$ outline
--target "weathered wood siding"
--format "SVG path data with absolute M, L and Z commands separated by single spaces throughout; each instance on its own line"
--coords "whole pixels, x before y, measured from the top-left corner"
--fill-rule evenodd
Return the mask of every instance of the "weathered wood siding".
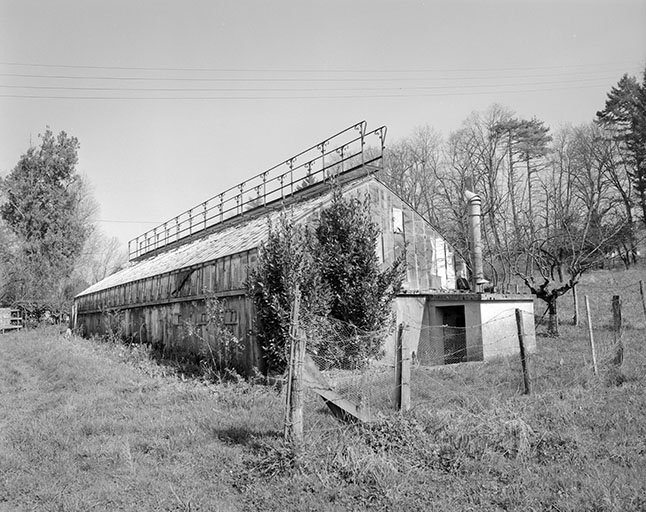
M 200 342 L 200 338 L 217 343 L 207 326 L 206 297 L 215 296 L 226 304 L 225 323 L 243 345 L 235 365 L 239 370 L 248 371 L 261 365 L 260 354 L 255 340 L 254 325 L 255 313 L 252 301 L 245 297 L 245 284 L 250 266 L 256 265 L 257 249 L 225 257 L 187 269 L 181 269 L 145 279 L 140 280 L 77 298 L 78 316 L 78 327 L 87 334 L 106 334 L 108 317 L 121 312 L 123 335 L 137 341 L 156 344 L 165 349 L 199 353 L 207 347 Z

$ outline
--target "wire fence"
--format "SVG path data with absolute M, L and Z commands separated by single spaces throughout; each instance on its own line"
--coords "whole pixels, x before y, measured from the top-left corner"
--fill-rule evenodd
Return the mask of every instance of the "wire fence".
M 624 316 L 617 324 L 617 310 L 605 293 L 590 302 L 590 314 L 580 326 L 568 326 L 558 340 L 542 341 L 544 333 L 534 334 L 537 318 L 532 311 L 510 308 L 500 311 L 483 322 L 468 325 L 417 325 L 392 323 L 378 331 L 364 331 L 341 321 L 315 317 L 304 320 L 309 362 L 318 379 L 316 386 L 306 386 L 304 407 L 305 430 L 316 431 L 339 428 L 329 402 L 351 411 L 344 419 L 353 421 L 378 420 L 395 412 L 400 404 L 402 380 L 409 376 L 410 407 L 440 407 L 440 402 L 469 403 L 483 394 L 511 397 L 523 394 L 523 377 L 531 381 L 532 394 L 541 397 L 567 392 L 578 386 L 596 386 L 602 379 L 624 379 L 622 372 L 628 365 L 632 380 L 642 382 L 646 377 L 646 350 L 643 346 L 643 331 L 646 326 L 646 310 L 642 310 L 642 282 L 620 288 L 619 314 Z M 519 338 L 521 331 L 527 356 L 527 367 L 521 364 Z M 465 320 L 457 317 L 457 324 Z
M 394 363 L 386 356 L 385 345 L 394 330 L 394 322 L 377 331 L 365 331 L 351 324 L 330 318 L 314 317 L 307 320 L 307 355 L 311 362 L 311 370 L 324 379 L 325 385 L 311 386 L 306 396 L 306 408 L 313 409 L 326 408 L 326 399 L 322 400 L 324 390 L 331 392 L 324 396 L 330 400 L 356 407 L 362 418 L 371 418 L 393 411 Z

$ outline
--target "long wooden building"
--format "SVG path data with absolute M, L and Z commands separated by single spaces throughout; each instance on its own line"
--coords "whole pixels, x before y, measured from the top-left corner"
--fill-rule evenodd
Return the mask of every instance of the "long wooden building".
M 108 317 L 121 316 L 123 334 L 131 339 L 157 344 L 169 350 L 197 351 L 200 338 L 207 339 L 212 335 L 206 327 L 205 299 L 213 295 L 226 302 L 225 322 L 243 346 L 235 363 L 238 370 L 247 372 L 263 367 L 262 354 L 256 342 L 254 304 L 246 295 L 245 283 L 249 269 L 255 265 L 260 245 L 268 237 L 270 224 L 276 225 L 282 212 L 290 216 L 293 222 L 311 222 L 332 202 L 332 181 L 339 185 L 344 196 L 369 197 L 372 217 L 382 229 L 376 252 L 384 265 L 391 264 L 399 252 L 406 252 L 407 272 L 404 288 L 408 293 L 428 293 L 455 288 L 454 251 L 432 226 L 380 180 L 386 131 L 385 126 L 369 132 L 363 121 L 343 131 L 309 149 L 178 216 L 130 242 L 130 266 L 91 286 L 76 297 L 74 319 L 75 326 L 86 334 L 104 334 Z

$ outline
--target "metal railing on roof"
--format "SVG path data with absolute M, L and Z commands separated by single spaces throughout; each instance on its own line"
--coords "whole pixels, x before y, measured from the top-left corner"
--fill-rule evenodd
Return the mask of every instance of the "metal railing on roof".
M 128 246 L 130 261 L 135 260 L 181 241 L 233 218 L 241 216 L 250 211 L 293 196 L 298 191 L 325 180 L 382 159 L 387 128 L 383 126 L 368 132 L 366 122 L 362 121 L 301 152 L 285 161 L 209 199 L 130 241 Z M 378 143 L 370 153 L 366 151 L 366 145 L 373 141 Z

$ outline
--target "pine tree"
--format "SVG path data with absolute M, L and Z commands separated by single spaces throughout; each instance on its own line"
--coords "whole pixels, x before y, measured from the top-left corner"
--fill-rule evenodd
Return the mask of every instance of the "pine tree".
M 605 107 L 602 111 L 597 112 L 597 122 L 612 133 L 614 137 L 625 149 L 625 159 L 631 168 L 630 177 L 634 188 L 637 194 L 643 222 L 646 226 L 646 68 L 641 85 L 635 78 L 625 74 L 607 95 Z

